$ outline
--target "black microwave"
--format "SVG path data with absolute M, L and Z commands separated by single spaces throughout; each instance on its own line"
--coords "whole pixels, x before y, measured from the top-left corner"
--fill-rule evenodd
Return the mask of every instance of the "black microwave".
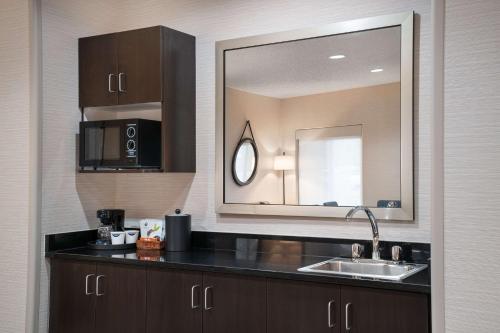
M 125 169 L 153 169 L 161 167 L 161 122 L 157 121 L 141 119 L 120 119 L 118 120 L 88 121 L 80 122 L 79 151 L 79 164 L 82 169 L 89 168 L 98 169 L 102 168 Z

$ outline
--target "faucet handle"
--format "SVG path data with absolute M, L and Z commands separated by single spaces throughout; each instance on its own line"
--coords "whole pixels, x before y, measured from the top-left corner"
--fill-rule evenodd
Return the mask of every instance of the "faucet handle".
M 355 259 L 359 259 L 361 256 L 363 252 L 363 247 L 362 245 L 358 243 L 354 243 L 353 245 L 352 243 L 352 258 Z
M 397 262 L 401 261 L 402 253 L 403 251 L 401 246 L 396 246 L 398 245 L 394 246 L 393 246 L 391 250 L 392 256 L 392 260 Z

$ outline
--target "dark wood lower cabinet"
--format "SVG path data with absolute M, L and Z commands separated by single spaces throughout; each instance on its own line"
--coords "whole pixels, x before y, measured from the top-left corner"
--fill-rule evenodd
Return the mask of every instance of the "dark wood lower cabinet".
M 173 270 L 149 269 L 147 283 L 147 333 L 165 332 L 180 333 L 266 333 L 266 280 L 241 276 Z
M 130 265 L 122 265 L 60 259 L 53 259 L 51 267 L 50 333 L 158 333 L 368 333 L 430 333 L 429 295 L 415 293 L 336 285 L 332 284 L 260 278 L 239 275 L 142 267 Z
M 367 332 L 374 333 L 425 333 L 429 332 L 429 318 L 428 297 L 425 295 L 412 293 L 380 290 L 375 289 L 351 287 L 342 287 L 342 332 L 349 333 L 363 333 Z
M 146 308 L 146 268 L 126 265 L 102 264 L 91 263 L 82 261 L 58 260 L 52 260 L 51 273 L 51 289 L 50 322 L 49 327 L 50 333 L 86 333 L 90 332 L 103 333 L 138 333 L 145 332 Z
M 123 333 L 142 333 L 146 331 L 145 327 L 146 317 L 146 272 L 145 268 L 126 265 L 97 264 L 97 268 L 96 289 L 95 293 L 96 297 L 95 330 L 96 333 L 108 333 L 112 332 Z
M 202 313 L 203 309 L 202 298 L 202 294 L 203 280 L 202 273 L 176 270 L 149 269 L 147 276 L 147 319 L 146 323 L 147 333 L 202 333 Z
M 340 287 L 332 285 L 280 280 L 269 280 L 268 285 L 267 328 L 267 332 L 278 333 L 340 333 Z
M 211 273 L 205 273 L 203 278 L 204 282 L 204 288 L 203 305 L 204 309 L 203 316 L 203 333 L 266 333 L 266 279 Z
M 94 331 L 95 299 L 93 295 L 95 288 L 96 263 L 92 263 L 76 261 L 60 260 L 55 259 L 51 261 L 50 310 L 50 320 L 49 329 L 50 333 L 85 333 Z

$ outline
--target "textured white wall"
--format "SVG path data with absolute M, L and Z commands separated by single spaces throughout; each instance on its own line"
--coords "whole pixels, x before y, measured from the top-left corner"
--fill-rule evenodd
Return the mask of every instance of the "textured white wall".
M 0 332 L 5 333 L 24 332 L 25 328 L 27 275 L 28 271 L 28 236 L 29 214 L 29 163 L 30 87 L 29 83 L 30 73 L 30 16 L 29 1 L 13 0 L 0 0 L 0 111 L 2 118 L 0 125 L 0 140 L 3 144 L 0 153 L 0 164 L 2 170 L 0 174 L 0 209 L 1 215 L 0 250 L 3 254 L 0 258 Z
M 430 238 L 429 210 L 430 170 L 429 130 L 431 109 L 430 32 L 430 1 L 417 0 L 413 1 L 384 0 L 370 1 L 355 0 L 343 1 L 320 0 L 312 1 L 281 0 L 269 1 L 262 0 L 246 1 L 169 1 L 153 0 L 145 2 L 128 0 L 121 2 L 121 11 L 116 26 L 121 30 L 161 24 L 195 35 L 197 40 L 197 172 L 193 179 L 183 205 L 186 212 L 193 214 L 193 229 L 200 230 L 354 238 L 370 238 L 370 229 L 366 223 L 353 223 L 348 225 L 343 221 L 310 219 L 251 217 L 220 217 L 215 214 L 214 204 L 215 186 L 214 182 L 215 82 L 215 41 L 246 36 L 321 25 L 352 19 L 414 10 L 418 15 L 416 22 L 415 63 L 415 172 L 416 180 L 415 185 L 416 221 L 412 223 L 381 223 L 381 239 L 429 242 Z M 162 175 L 144 175 L 138 178 L 119 174 L 117 181 L 119 185 L 125 182 L 127 187 L 136 189 L 129 199 L 126 193 L 120 194 L 115 204 L 126 209 L 131 205 L 138 205 L 132 201 L 140 197 L 162 203 L 154 212 L 166 211 L 171 201 L 177 199 L 176 192 L 168 191 L 170 179 Z M 149 185 L 143 187 L 143 180 Z
M 381 239 L 429 242 L 430 238 L 429 207 L 430 179 L 430 141 L 429 133 L 431 109 L 430 0 L 413 0 L 409 1 L 389 0 L 366 1 L 360 0 L 316 0 L 312 1 L 290 0 L 215 1 L 111 0 L 42 0 L 43 56 L 43 163 L 42 234 L 84 229 L 95 226 L 94 210 L 107 206 L 124 207 L 129 216 L 146 216 L 159 217 L 179 206 L 193 215 L 193 230 L 200 230 L 354 238 L 371 238 L 371 230 L 365 222 L 347 224 L 338 220 L 225 217 L 216 216 L 214 206 L 215 186 L 214 181 L 215 169 L 215 41 L 246 36 L 314 26 L 365 17 L 403 12 L 414 10 L 417 14 L 415 39 L 415 192 L 416 221 L 411 223 L 380 223 Z M 76 175 L 75 170 L 75 152 L 78 117 L 77 37 L 163 24 L 164 25 L 197 36 L 197 174 L 117 175 Z M 47 325 L 48 282 L 47 265 L 45 261 L 42 265 L 41 288 L 40 332 L 45 332 Z
M 42 234 L 87 229 L 95 227 L 95 212 L 98 207 L 103 208 L 114 205 L 115 182 L 113 178 L 105 175 L 81 175 L 76 173 L 76 138 L 80 116 L 78 105 L 78 56 L 77 39 L 81 37 L 115 31 L 112 22 L 115 14 L 119 14 L 113 9 L 119 7 L 117 1 L 88 1 L 68 0 L 62 1 L 42 0 L 42 56 L 43 66 L 42 73 L 43 115 L 42 124 L 43 128 L 42 157 Z M 49 286 L 48 261 L 43 259 L 41 264 L 40 299 L 40 332 L 45 332 L 47 327 Z
M 447 332 L 498 332 L 500 325 L 500 287 L 498 283 L 500 248 L 499 244 L 500 236 L 500 31 L 500 0 L 473 1 L 463 0 L 446 1 L 445 34 L 445 223 L 445 323 Z

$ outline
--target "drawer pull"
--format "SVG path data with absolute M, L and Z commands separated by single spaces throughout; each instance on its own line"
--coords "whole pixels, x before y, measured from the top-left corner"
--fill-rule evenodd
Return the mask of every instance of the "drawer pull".
M 99 283 L 100 279 L 106 277 L 103 275 L 98 275 L 96 279 L 96 296 L 103 296 L 104 294 L 104 292 L 102 293 L 99 292 Z
M 350 317 L 351 303 L 347 303 L 345 309 L 345 327 L 346 331 L 350 331 L 351 329 L 350 321 Z
M 88 274 L 87 276 L 86 274 L 85 281 L 85 295 L 88 296 L 94 294 L 94 292 L 89 291 L 89 278 L 94 276 L 96 274 Z
M 201 286 L 199 285 L 193 285 L 191 289 L 191 307 L 192 309 L 196 309 L 199 308 L 199 304 L 196 304 L 195 306 L 195 290 Z
M 332 322 L 332 305 L 334 305 L 336 301 L 332 300 L 328 302 L 328 308 L 327 306 L 328 314 L 328 326 L 329 328 L 333 328 L 335 326 L 335 322 Z
M 119 73 L 118 76 L 118 88 L 119 92 L 126 92 L 125 88 L 124 90 L 123 87 L 122 79 L 124 75 L 125 77 L 125 73 Z
M 209 290 L 213 289 L 213 286 L 209 286 L 204 289 L 204 309 L 207 310 L 211 310 L 213 307 L 213 305 L 211 306 L 208 305 L 208 294 Z
M 117 75 L 115 74 L 109 74 L 108 77 L 108 92 L 113 93 L 114 93 L 117 91 L 112 89 L 112 77 Z

